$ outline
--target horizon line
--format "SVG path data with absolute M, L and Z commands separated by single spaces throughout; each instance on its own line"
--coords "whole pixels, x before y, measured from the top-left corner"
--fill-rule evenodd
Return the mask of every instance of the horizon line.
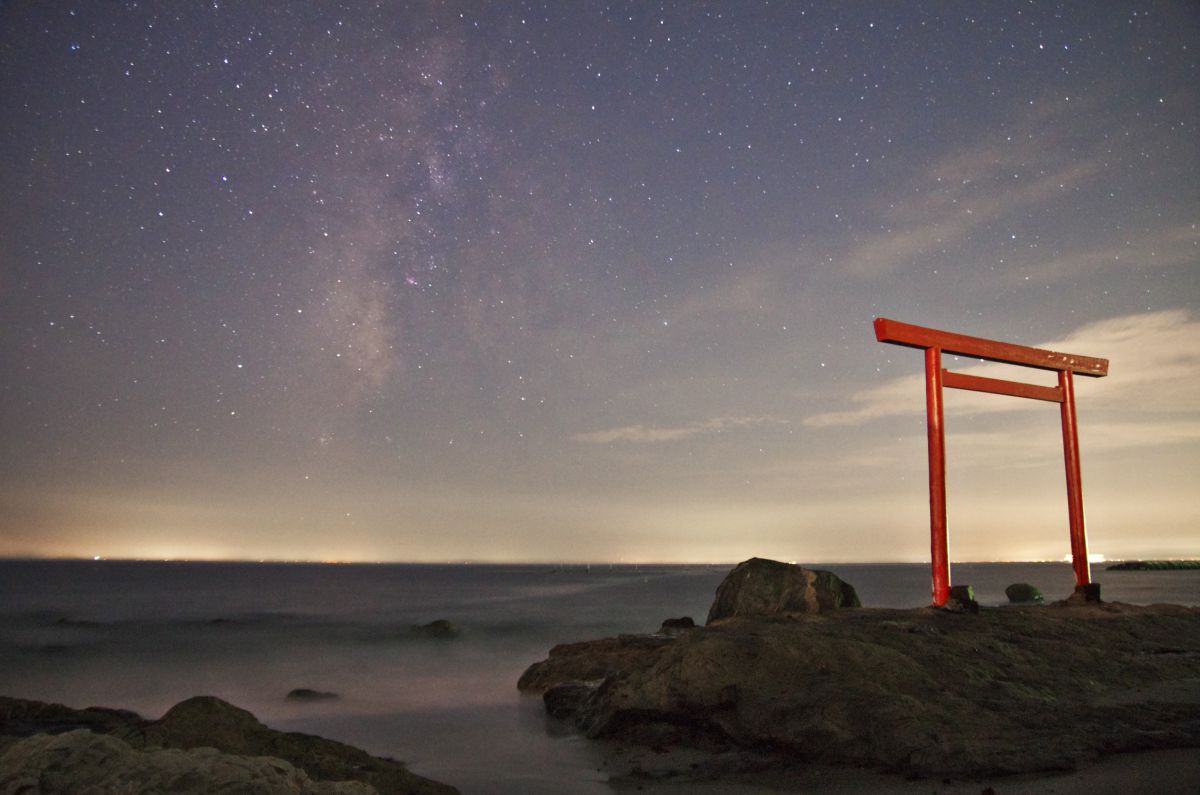
M 429 560 L 347 560 L 292 558 L 237 558 L 135 557 L 15 555 L 0 555 L 0 562 L 79 562 L 279 565 L 318 565 L 365 566 L 389 565 L 426 566 L 708 566 L 735 566 L 750 559 L 693 561 L 651 560 L 626 561 L 622 560 L 510 560 L 504 561 L 480 559 Z M 930 565 L 929 561 L 913 560 L 877 560 L 861 561 L 839 560 L 781 561 L 797 565 Z M 951 560 L 951 564 L 986 564 L 1053 563 L 1070 565 L 1070 561 L 1059 558 L 1047 559 L 1017 559 Z M 1105 558 L 1092 564 L 1152 560 L 1191 560 L 1185 557 L 1136 557 L 1132 558 Z

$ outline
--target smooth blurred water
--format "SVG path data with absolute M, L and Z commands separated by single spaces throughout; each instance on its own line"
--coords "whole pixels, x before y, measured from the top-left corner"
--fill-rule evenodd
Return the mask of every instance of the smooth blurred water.
M 329 736 L 409 763 L 413 770 L 473 792 L 506 793 L 608 792 L 596 747 L 543 715 L 540 699 L 519 696 L 514 685 L 522 672 L 557 643 L 626 633 L 653 632 L 665 618 L 689 615 L 702 623 L 716 588 L 731 566 L 478 566 L 225 564 L 82 561 L 0 561 L 0 694 L 85 706 L 124 707 L 153 718 L 193 694 L 213 694 L 250 710 L 271 726 Z M 867 607 L 912 607 L 929 603 L 929 567 L 909 564 L 812 564 L 834 571 L 855 586 Z M 953 581 L 972 584 L 981 603 L 1002 604 L 1008 583 L 1031 582 L 1053 600 L 1070 594 L 1074 579 L 1067 563 L 954 565 Z M 1111 572 L 1095 567 L 1107 601 L 1200 603 L 1200 571 Z M 461 633 L 449 641 L 422 637 L 410 628 L 437 619 L 453 621 Z M 283 699 L 289 690 L 302 687 L 337 692 L 338 700 L 299 704 Z

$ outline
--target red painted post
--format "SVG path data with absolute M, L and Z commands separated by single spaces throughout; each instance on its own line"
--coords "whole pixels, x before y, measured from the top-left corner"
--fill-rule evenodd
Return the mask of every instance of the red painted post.
M 1072 374 L 1070 370 L 1061 370 L 1058 379 L 1063 398 L 1060 405 L 1066 475 L 1068 511 L 1072 560 L 1077 586 L 1091 583 L 1087 547 L 1086 530 L 1084 518 L 1081 482 L 1081 471 Z
M 932 598 L 935 605 L 944 605 L 948 599 L 950 587 L 946 501 L 943 393 L 943 372 L 941 364 L 941 350 L 936 347 L 925 348 L 927 425 L 929 464 L 929 482 L 931 526 Z

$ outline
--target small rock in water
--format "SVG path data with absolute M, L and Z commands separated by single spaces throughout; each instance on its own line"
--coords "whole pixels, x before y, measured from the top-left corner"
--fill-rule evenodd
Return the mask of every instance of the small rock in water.
M 1027 583 L 1015 583 L 1006 587 L 1005 594 L 1011 603 L 1031 603 L 1035 602 L 1039 603 L 1044 601 L 1043 595 L 1037 587 Z
M 458 628 L 454 624 L 447 620 L 439 619 L 423 625 L 414 625 L 412 628 L 412 633 L 419 636 L 438 639 L 449 639 L 458 636 L 460 632 Z
M 63 617 L 55 621 L 55 626 L 77 628 L 97 628 L 101 626 L 98 622 L 86 620 Z
M 340 698 L 337 693 L 321 691 L 307 688 L 297 688 L 290 691 L 286 696 L 286 700 L 307 702 L 333 700 Z

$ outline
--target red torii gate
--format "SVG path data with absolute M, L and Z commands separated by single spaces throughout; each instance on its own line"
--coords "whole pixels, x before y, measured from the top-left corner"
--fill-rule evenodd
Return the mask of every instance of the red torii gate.
M 1082 500 L 1079 450 L 1074 395 L 1073 374 L 1094 377 L 1107 376 L 1108 360 L 1062 353 L 916 326 L 884 318 L 873 320 L 877 341 L 923 349 L 925 353 L 925 379 L 928 434 L 933 601 L 937 606 L 945 604 L 950 594 L 945 485 L 945 451 L 942 391 L 944 387 L 986 392 L 1060 403 L 1066 475 L 1072 559 L 1077 590 L 1090 588 L 1091 583 Z M 1058 372 L 1058 386 L 1050 387 L 952 372 L 942 368 L 942 352 L 964 356 Z

